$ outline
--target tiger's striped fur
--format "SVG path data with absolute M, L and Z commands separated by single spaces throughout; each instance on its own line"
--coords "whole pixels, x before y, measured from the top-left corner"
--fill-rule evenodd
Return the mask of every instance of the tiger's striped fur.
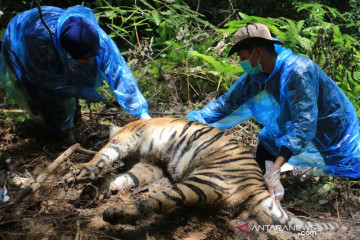
M 73 166 L 78 179 L 95 178 L 105 169 L 129 156 L 136 155 L 141 161 L 126 173 L 118 177 L 111 185 L 111 189 L 125 190 L 134 187 L 148 184 L 153 181 L 162 177 L 162 169 L 175 184 L 172 188 L 152 194 L 148 198 L 135 203 L 125 203 L 118 206 L 110 207 L 103 214 L 104 220 L 113 224 L 120 223 L 126 223 L 156 213 L 165 213 L 178 206 L 204 204 L 235 209 L 242 204 L 246 204 L 250 214 L 256 217 L 260 224 L 279 224 L 290 227 L 315 225 L 318 231 L 337 230 L 340 226 L 335 223 L 311 223 L 288 215 L 275 200 L 271 198 L 263 179 L 262 173 L 252 154 L 248 151 L 231 135 L 226 135 L 224 131 L 195 122 L 185 120 L 168 118 L 140 120 L 127 124 L 120 131 L 90 162 Z

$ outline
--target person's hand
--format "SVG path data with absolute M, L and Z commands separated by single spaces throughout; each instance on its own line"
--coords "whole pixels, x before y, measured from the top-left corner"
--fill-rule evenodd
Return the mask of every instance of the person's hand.
M 140 115 L 140 119 L 145 120 L 147 120 L 152 119 L 150 115 L 146 112 L 145 112 Z
M 266 172 L 264 176 L 265 182 L 268 188 L 271 195 L 275 200 L 280 201 L 283 199 L 284 193 L 284 189 L 280 181 L 280 178 L 281 166 L 285 161 L 286 160 L 282 157 L 278 157 L 274 163 L 271 161 L 266 161 Z
M 105 98 L 101 95 L 93 88 L 82 86 L 79 90 L 79 97 L 84 99 L 89 103 L 96 103 L 102 101 L 100 102 L 106 103 L 106 102 Z

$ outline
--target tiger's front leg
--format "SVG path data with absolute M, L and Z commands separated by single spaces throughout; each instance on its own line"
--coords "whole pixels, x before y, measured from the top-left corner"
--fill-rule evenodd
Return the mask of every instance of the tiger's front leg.
M 144 186 L 153 182 L 160 179 L 163 175 L 161 169 L 155 166 L 145 163 L 141 162 L 136 164 L 127 172 L 123 174 L 120 174 L 110 183 L 109 190 L 114 191 L 128 192 L 131 188 Z
M 70 173 L 65 176 L 65 181 L 69 182 L 89 180 L 94 180 L 98 178 L 102 173 L 107 172 L 111 168 L 119 168 L 125 164 L 121 160 L 128 156 L 137 149 L 138 143 L 136 138 L 127 136 L 129 134 L 124 134 L 120 133 L 115 137 L 104 147 L 98 152 L 90 162 L 84 163 L 79 164 L 72 166 Z M 116 164 L 116 166 L 112 166 Z

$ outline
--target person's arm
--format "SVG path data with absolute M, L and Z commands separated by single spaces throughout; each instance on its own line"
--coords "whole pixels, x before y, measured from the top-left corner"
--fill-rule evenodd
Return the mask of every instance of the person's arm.
M 187 115 L 187 119 L 199 122 L 206 124 L 210 124 L 222 119 L 234 111 L 243 103 L 258 92 L 260 88 L 254 91 L 254 89 L 250 89 L 249 86 L 250 79 L 249 79 L 247 74 L 243 74 L 231 87 L 228 92 L 224 94 L 217 99 L 210 102 L 202 109 L 193 111 Z
M 312 66 L 307 65 L 308 69 L 303 69 L 304 66 L 294 71 L 290 77 L 284 90 L 285 97 L 288 105 L 289 115 L 290 118 L 286 125 L 288 132 L 276 141 L 276 144 L 280 147 L 280 151 L 272 167 L 265 172 L 265 181 L 271 195 L 280 201 L 283 198 L 284 190 L 281 184 L 280 179 L 281 166 L 290 159 L 292 155 L 296 155 L 300 153 L 307 143 L 315 137 L 317 122 L 318 109 L 317 105 L 318 85 L 317 77 Z
M 314 68 L 311 64 L 302 64 L 299 68 L 295 68 L 284 88 L 284 93 L 288 107 L 288 112 L 289 118 L 286 124 L 286 133 L 280 138 L 275 141 L 280 150 L 279 155 L 283 157 L 287 160 L 293 155 L 300 154 L 303 148 L 314 138 L 316 133 L 318 112 L 317 99 L 319 89 L 317 75 Z
M 270 164 L 271 167 L 268 166 L 268 163 L 264 163 L 266 164 L 266 171 L 264 177 L 265 182 L 272 197 L 280 202 L 283 198 L 284 194 L 284 189 L 281 183 L 280 178 L 281 166 L 287 161 L 284 157 L 280 156 L 278 156 L 275 161 L 272 165 Z
M 121 54 L 118 48 L 115 43 L 105 32 L 101 31 L 101 40 L 100 42 L 103 53 L 97 58 L 101 61 L 100 68 L 106 78 L 106 80 L 117 99 L 122 108 L 128 113 L 134 115 L 138 115 L 141 119 L 146 119 L 150 118 L 148 111 L 148 105 L 146 101 L 138 87 L 137 83 L 130 69 Z

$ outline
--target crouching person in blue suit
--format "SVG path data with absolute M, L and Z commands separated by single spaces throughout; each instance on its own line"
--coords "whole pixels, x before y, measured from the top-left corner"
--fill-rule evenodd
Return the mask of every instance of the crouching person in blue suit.
M 234 38 L 235 43 L 228 55 L 237 54 L 240 58 L 240 64 L 245 72 L 231 87 L 230 90 L 217 99 L 209 103 L 202 109 L 191 112 L 186 118 L 223 129 L 228 128 L 254 117 L 263 127 L 258 136 L 258 145 L 256 153 L 256 159 L 261 169 L 265 172 L 265 160 L 270 160 L 274 162 L 265 175 L 270 192 L 274 193 L 274 182 L 278 182 L 280 169 L 286 161 L 300 170 L 304 170 L 320 175 L 356 178 L 360 178 L 360 162 L 359 123 L 355 109 L 347 97 L 330 77 L 315 63 L 306 57 L 295 54 L 289 49 L 281 46 L 282 42 L 272 37 L 267 26 L 259 23 L 252 23 L 243 27 L 236 32 Z
M 74 118 L 76 111 L 78 98 L 84 98 L 88 103 L 105 102 L 104 97 L 95 90 L 103 83 L 103 79 L 107 82 L 122 108 L 129 114 L 136 115 L 143 119 L 150 119 L 147 103 L 139 89 L 132 73 L 113 40 L 99 27 L 94 15 L 90 9 L 82 6 L 75 6 L 65 10 L 57 7 L 43 6 L 41 10 L 46 25 L 42 23 L 37 9 L 32 9 L 15 16 L 8 25 L 3 39 L 0 63 L 0 86 L 5 88 L 7 99 L 14 99 L 16 104 L 23 108 L 29 109 L 32 114 L 40 116 L 47 128 L 56 133 L 66 132 L 73 127 Z

